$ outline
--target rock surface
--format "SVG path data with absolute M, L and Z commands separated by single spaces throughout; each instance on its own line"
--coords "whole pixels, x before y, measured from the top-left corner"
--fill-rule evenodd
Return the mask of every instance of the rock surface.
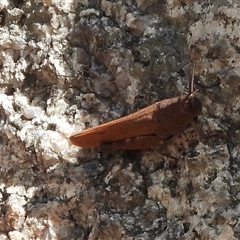
M 57 0 L 51 1 L 6 1 L 0 1 L 0 200 L 1 206 L 0 239 L 176 239 L 240 239 L 240 181 L 240 130 L 240 66 L 239 62 L 240 48 L 240 4 L 238 0 L 214 1 L 167 0 L 163 1 L 124 0 L 120 1 Z M 96 149 L 80 149 L 70 144 L 68 137 L 74 132 L 112 120 L 163 99 L 177 96 L 186 90 L 194 63 L 196 83 L 203 106 L 203 115 L 180 136 L 176 136 L 163 152 L 158 148 L 141 151 L 122 151 L 99 154 Z

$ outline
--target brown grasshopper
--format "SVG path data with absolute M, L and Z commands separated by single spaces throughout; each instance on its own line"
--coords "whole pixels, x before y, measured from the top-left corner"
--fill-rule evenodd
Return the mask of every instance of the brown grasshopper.
M 134 150 L 152 147 L 162 144 L 175 135 L 181 133 L 194 118 L 201 114 L 202 108 L 201 100 L 195 96 L 196 90 L 194 90 L 194 72 L 193 70 L 192 78 L 189 84 L 189 91 L 177 97 L 162 100 L 127 116 L 76 133 L 70 136 L 71 143 L 77 146 L 85 148 L 100 147 L 100 150 L 107 150 L 130 149 Z

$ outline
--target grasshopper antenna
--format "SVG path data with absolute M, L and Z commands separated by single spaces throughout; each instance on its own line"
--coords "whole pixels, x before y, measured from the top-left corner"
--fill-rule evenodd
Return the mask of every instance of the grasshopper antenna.
M 193 63 L 192 74 L 191 81 L 189 83 L 189 93 L 190 95 L 194 93 L 194 81 L 195 69 L 195 65 L 196 67 L 195 63 Z

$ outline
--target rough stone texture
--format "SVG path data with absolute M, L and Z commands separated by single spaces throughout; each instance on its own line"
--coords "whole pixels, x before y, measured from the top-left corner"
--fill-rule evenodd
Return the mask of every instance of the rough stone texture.
M 54 1 L 5 0 L 0 2 L 0 180 L 0 239 L 173 239 L 240 239 L 240 160 L 240 63 L 240 4 L 238 0 L 211 1 L 169 0 L 162 1 L 154 0 L 90 1 L 86 0 Z M 164 153 L 157 148 L 144 151 L 122 151 L 100 154 L 94 149 L 82 149 L 72 146 L 67 139 L 72 132 L 117 118 L 162 99 L 179 95 L 184 92 L 188 83 L 192 66 L 192 61 L 195 65 L 196 83 L 203 106 L 203 113 L 192 126 L 166 146 Z

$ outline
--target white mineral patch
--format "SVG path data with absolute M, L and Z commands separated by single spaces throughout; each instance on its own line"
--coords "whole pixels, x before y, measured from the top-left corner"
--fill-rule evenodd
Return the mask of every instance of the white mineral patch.
M 6 7 L 10 4 L 8 0 L 1 0 L 0 5 L 0 9 L 2 12 L 2 9 Z
M 28 119 L 32 119 L 40 115 L 40 114 L 42 110 L 38 107 L 26 107 L 28 108 L 24 108 L 23 111 L 23 116 L 27 118 Z
M 49 130 L 47 130 L 44 134 L 41 139 L 41 144 L 44 148 L 45 149 L 51 150 L 56 153 L 60 153 L 64 151 L 68 148 L 69 144 L 69 142 L 67 138 L 61 134 L 57 132 Z
M 10 231 L 8 234 L 11 240 L 27 240 L 28 238 L 28 236 L 22 233 L 20 232 L 22 231 L 18 231 L 14 230 L 16 231 Z
M 8 187 L 7 190 L 8 193 L 11 194 L 15 193 L 16 194 L 21 195 L 25 195 L 26 194 L 26 190 L 24 186 L 10 186 L 12 187 Z

